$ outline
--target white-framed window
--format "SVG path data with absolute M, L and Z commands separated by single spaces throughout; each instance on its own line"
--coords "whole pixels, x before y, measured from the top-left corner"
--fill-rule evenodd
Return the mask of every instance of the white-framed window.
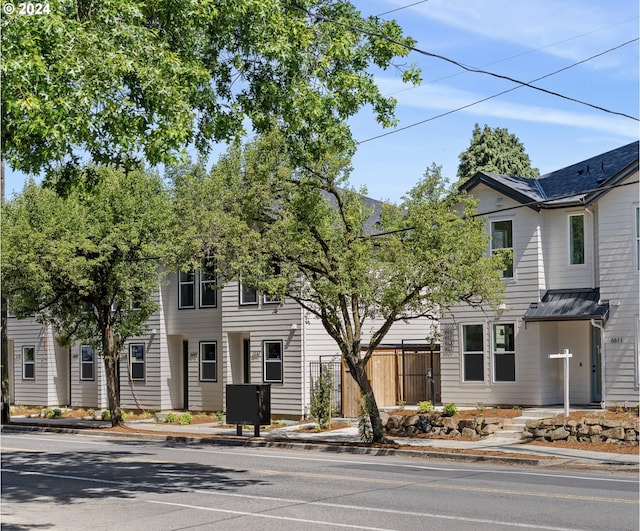
M 80 380 L 94 380 L 95 364 L 95 352 L 93 346 L 83 345 L 80 348 Z
M 283 380 L 283 346 L 282 341 L 264 341 L 263 344 L 264 366 L 264 375 L 263 382 L 281 383 Z
M 581 265 L 585 264 L 585 219 L 584 214 L 573 214 L 568 216 L 569 248 L 569 265 Z
M 491 222 L 491 250 L 492 254 L 501 249 L 511 250 L 512 256 L 511 262 L 502 273 L 502 278 L 514 278 L 513 263 L 513 225 L 512 220 L 496 220 Z
M 468 382 L 483 382 L 485 378 L 484 361 L 485 357 L 484 350 L 484 328 L 482 324 L 470 324 L 462 326 L 462 351 L 463 381 Z
M 179 275 L 179 309 L 191 309 L 195 308 L 195 272 L 191 271 L 185 272 L 180 270 Z
M 35 346 L 22 346 L 22 380 L 35 380 Z
M 245 285 L 246 284 L 240 283 L 239 291 L 239 295 L 240 305 L 254 305 L 258 304 L 258 293 L 256 289 Z
M 206 308 L 209 307 L 215 307 L 217 303 L 217 294 L 216 283 L 215 264 L 212 260 L 208 262 L 203 262 L 200 271 L 199 296 L 199 301 L 200 307 Z
M 640 271 L 640 206 L 636 206 L 634 209 L 634 213 L 635 221 L 634 225 L 635 229 L 635 264 L 636 270 Z
M 200 381 L 217 382 L 217 346 L 216 342 L 200 342 Z
M 130 379 L 136 381 L 145 381 L 145 345 L 141 343 L 129 344 L 129 357 Z
M 493 336 L 492 340 L 493 348 L 493 369 L 495 382 L 515 382 L 516 378 L 515 363 L 515 323 L 498 323 L 493 325 Z

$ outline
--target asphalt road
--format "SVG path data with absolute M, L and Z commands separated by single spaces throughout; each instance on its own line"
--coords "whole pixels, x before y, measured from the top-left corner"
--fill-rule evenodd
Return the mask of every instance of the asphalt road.
M 429 460 L 298 451 L 136 441 L 89 436 L 46 433 L 2 433 L 2 529 L 135 530 L 223 529 L 228 530 L 340 529 L 455 530 L 548 529 L 639 530 L 639 487 L 637 475 L 599 471 L 565 471 L 456 463 Z

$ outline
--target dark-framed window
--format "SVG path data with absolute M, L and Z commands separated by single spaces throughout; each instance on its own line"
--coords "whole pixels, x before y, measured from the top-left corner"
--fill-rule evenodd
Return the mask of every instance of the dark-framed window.
M 35 380 L 35 346 L 22 346 L 22 380 Z
M 138 381 L 145 381 L 145 365 L 146 361 L 145 352 L 145 345 L 141 343 L 129 344 L 129 356 L 130 374 L 131 380 Z
M 185 272 L 180 270 L 179 275 L 179 309 L 191 309 L 195 308 L 195 272 L 191 271 Z
M 484 328 L 482 324 L 462 325 L 462 335 L 463 373 L 463 381 L 468 382 L 482 382 L 485 380 L 484 361 Z
M 506 269 L 502 273 L 502 278 L 513 278 L 514 274 L 513 267 L 513 225 L 511 220 L 501 220 L 497 221 L 491 221 L 491 248 L 492 254 L 501 249 L 511 250 L 512 254 L 512 258 Z
M 494 381 L 499 382 L 513 382 L 516 380 L 515 361 L 515 323 L 499 323 L 493 325 L 493 346 L 494 368 Z
M 254 305 L 258 304 L 258 293 L 256 289 L 248 286 L 240 282 L 239 295 L 240 305 Z
M 200 342 L 200 381 L 204 381 L 217 382 L 217 346 L 216 342 Z
M 93 346 L 83 345 L 80 348 L 80 380 L 94 380 L 95 358 L 95 352 Z
M 215 264 L 212 260 L 207 262 L 203 262 L 200 271 L 199 294 L 199 303 L 201 308 L 214 307 L 217 305 L 217 294 L 216 283 Z
M 283 345 L 282 341 L 263 341 L 264 376 L 263 380 L 267 383 L 281 383 L 283 380 Z
M 578 214 L 576 215 L 569 215 L 569 265 L 583 265 L 585 262 L 585 233 L 584 214 Z

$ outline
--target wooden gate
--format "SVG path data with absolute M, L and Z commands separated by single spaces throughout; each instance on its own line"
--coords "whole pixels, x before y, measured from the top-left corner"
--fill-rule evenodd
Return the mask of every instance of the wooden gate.
M 440 354 L 438 348 L 433 348 L 429 345 L 401 345 L 390 347 L 383 347 L 375 351 L 368 364 L 366 370 L 374 392 L 378 406 L 382 408 L 396 407 L 401 400 L 410 405 L 415 404 L 419 401 L 430 400 L 435 404 L 440 402 Z M 342 410 L 345 417 L 357 417 L 359 413 L 360 390 L 343 361 L 342 380 Z

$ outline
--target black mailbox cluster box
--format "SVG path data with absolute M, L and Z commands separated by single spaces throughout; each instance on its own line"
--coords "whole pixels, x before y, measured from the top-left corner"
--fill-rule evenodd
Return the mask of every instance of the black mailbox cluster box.
M 271 421 L 270 402 L 270 384 L 228 384 L 226 387 L 226 422 L 230 424 L 265 425 L 269 425 Z

